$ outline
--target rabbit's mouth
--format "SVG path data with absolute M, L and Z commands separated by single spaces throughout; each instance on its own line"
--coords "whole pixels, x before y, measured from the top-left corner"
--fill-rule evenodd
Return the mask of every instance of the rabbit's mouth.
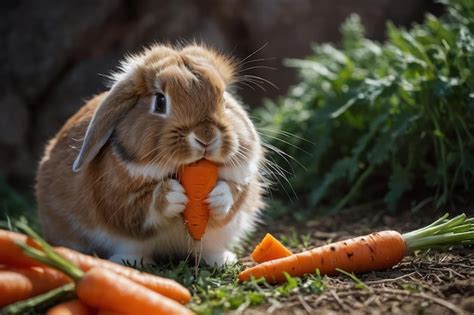
M 177 179 L 172 176 L 177 176 L 174 174 L 179 174 L 180 171 L 182 167 L 192 164 L 193 164 L 201 160 L 205 159 L 214 163 L 219 167 L 220 167 L 224 164 L 221 163 L 223 162 L 217 161 L 211 158 L 208 158 L 205 156 L 198 158 L 188 162 L 181 164 L 176 171 L 169 175 L 171 177 L 169 178 Z

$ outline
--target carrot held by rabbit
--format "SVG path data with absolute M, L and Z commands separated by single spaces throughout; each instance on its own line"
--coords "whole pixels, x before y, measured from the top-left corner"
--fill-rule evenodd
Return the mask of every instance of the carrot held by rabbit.
M 181 182 L 188 197 L 188 203 L 183 213 L 184 221 L 190 234 L 194 240 L 201 240 L 204 234 L 209 218 L 209 207 L 205 200 L 217 182 L 218 169 L 215 163 L 204 159 L 201 160 L 192 164 L 184 166 L 180 174 Z

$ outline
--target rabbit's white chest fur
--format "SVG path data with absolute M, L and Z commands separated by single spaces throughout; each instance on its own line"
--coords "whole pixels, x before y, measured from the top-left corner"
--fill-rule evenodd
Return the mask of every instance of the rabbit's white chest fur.
M 210 265 L 216 264 L 220 266 L 226 263 L 234 263 L 236 259 L 235 255 L 227 249 L 230 244 L 234 244 L 237 240 L 243 237 L 246 232 L 253 228 L 252 223 L 253 219 L 245 212 L 241 211 L 234 218 L 230 223 L 221 228 L 207 231 L 200 243 L 196 243 L 192 240 L 186 230 L 184 224 L 176 224 L 171 226 L 155 237 L 145 240 L 138 240 L 121 236 L 114 235 L 103 230 L 84 230 L 84 234 L 88 241 L 96 245 L 104 248 L 113 253 L 108 259 L 120 263 L 125 261 L 143 263 L 151 263 L 154 255 L 162 256 L 175 255 L 184 256 L 193 252 L 194 246 L 196 244 L 201 252 L 203 259 Z
M 194 247 L 196 244 L 198 252 L 201 251 L 202 257 L 207 264 L 221 266 L 227 263 L 234 263 L 236 259 L 235 255 L 228 250 L 230 246 L 246 235 L 244 234 L 252 229 L 254 219 L 246 211 L 240 211 L 228 224 L 221 228 L 207 231 L 200 242 L 194 243 L 188 233 L 184 224 L 175 224 L 162 231 L 157 236 L 144 240 L 139 240 L 115 235 L 99 229 L 89 229 L 81 227 L 84 236 L 90 243 L 106 249 L 113 254 L 107 259 L 120 263 L 124 261 L 150 263 L 152 262 L 152 257 L 183 256 L 193 253 Z
M 187 231 L 181 217 L 176 218 L 174 222 L 161 229 L 157 235 L 145 240 L 141 240 L 115 235 L 101 229 L 92 229 L 88 230 L 81 227 L 89 242 L 101 248 L 106 248 L 110 255 L 109 259 L 120 263 L 124 261 L 151 263 L 153 256 L 186 256 L 194 251 L 194 245 L 198 246 L 197 250 L 201 252 L 203 259 L 209 264 L 222 265 L 226 263 L 232 263 L 236 261 L 235 255 L 228 250 L 252 228 L 254 220 L 246 211 L 238 211 L 235 217 L 226 225 L 217 229 L 208 229 L 200 242 L 194 242 Z M 256 159 L 245 166 L 238 168 L 221 168 L 219 175 L 220 180 L 208 199 L 212 209 L 217 209 L 215 215 L 225 216 L 234 202 L 225 180 L 231 180 L 243 185 L 248 184 L 249 179 L 257 173 Z M 135 168 L 126 168 L 132 170 L 130 176 L 151 176 L 155 178 L 163 176 L 163 171 L 153 172 L 149 170 L 143 173 L 136 173 L 143 170 Z M 154 226 L 159 220 L 156 209 L 151 208 L 143 225 L 148 226 Z M 169 205 L 173 210 L 181 201 L 175 194 L 170 194 Z

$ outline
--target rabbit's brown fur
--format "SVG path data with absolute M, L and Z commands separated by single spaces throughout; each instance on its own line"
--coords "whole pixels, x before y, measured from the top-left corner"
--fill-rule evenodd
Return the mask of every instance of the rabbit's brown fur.
M 209 197 L 212 213 L 203 243 L 203 258 L 209 262 L 218 264 L 235 259 L 228 249 L 253 227 L 258 211 L 262 207 L 260 178 L 258 172 L 262 155 L 260 140 L 251 121 L 241 106 L 226 90 L 233 80 L 234 64 L 228 59 L 204 47 L 192 45 L 180 49 L 156 45 L 135 56 L 130 57 L 122 64 L 121 71 L 114 75 L 115 82 L 110 90 L 93 98 L 70 119 L 48 145 L 38 171 L 37 182 L 37 196 L 40 220 L 46 239 L 56 245 L 64 245 L 86 252 L 96 252 L 103 256 L 144 257 L 175 254 L 186 255 L 189 250 L 189 239 L 180 212 L 187 201 L 179 185 L 173 178 L 180 166 L 205 157 L 219 164 L 219 183 Z M 150 113 L 152 101 L 156 93 L 166 94 L 170 111 L 167 116 Z M 217 142 L 212 150 L 200 148 L 195 139 L 203 143 Z

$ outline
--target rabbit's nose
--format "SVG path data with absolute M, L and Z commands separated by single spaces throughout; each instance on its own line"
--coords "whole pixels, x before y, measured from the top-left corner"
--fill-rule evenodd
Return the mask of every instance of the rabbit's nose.
M 217 140 L 217 137 L 214 138 L 208 141 L 205 141 L 200 139 L 196 137 L 195 139 L 198 143 L 204 147 L 210 146 L 213 143 Z
M 199 137 L 194 133 L 193 132 L 190 136 L 190 140 L 191 146 L 197 149 L 201 149 L 208 150 L 213 148 L 218 142 L 219 136 L 217 135 L 210 139 L 204 139 L 200 137 Z
M 195 138 L 196 142 L 204 148 L 210 147 L 213 144 L 217 141 L 217 136 L 211 139 L 206 141 L 206 140 L 201 139 L 195 136 Z

